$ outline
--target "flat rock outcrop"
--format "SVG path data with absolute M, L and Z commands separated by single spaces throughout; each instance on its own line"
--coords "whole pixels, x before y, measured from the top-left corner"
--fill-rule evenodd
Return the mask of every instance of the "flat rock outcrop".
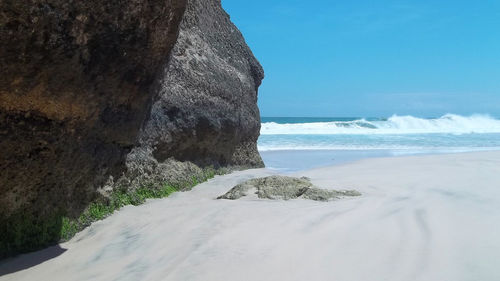
M 288 200 L 301 198 L 318 201 L 328 201 L 347 196 L 361 196 L 359 192 L 352 190 L 346 190 L 342 191 L 322 189 L 313 185 L 307 178 L 298 178 L 283 176 L 271 176 L 262 178 L 252 179 L 237 185 L 225 194 L 217 198 L 220 199 L 225 199 L 236 200 L 246 196 L 256 195 L 259 199 L 284 200 Z
M 246 44 L 241 34 L 221 7 L 220 0 L 150 0 L 100 1 L 34 0 L 30 1 L 2 0 L 0 6 L 0 203 L 0 257 L 7 251 L 31 249 L 56 241 L 61 215 L 76 217 L 93 201 L 116 190 L 161 186 L 167 182 L 182 182 L 197 175 L 206 167 L 262 167 L 263 163 L 257 151 L 256 144 L 260 128 L 260 118 L 256 102 L 258 88 L 264 75 L 261 67 Z M 45 237 L 39 241 L 14 240 L 6 233 L 25 232 L 29 228 L 28 237 Z

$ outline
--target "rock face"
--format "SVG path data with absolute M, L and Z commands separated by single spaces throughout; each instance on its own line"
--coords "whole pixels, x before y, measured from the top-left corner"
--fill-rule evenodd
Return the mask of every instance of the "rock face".
M 262 68 L 251 52 L 237 28 L 231 23 L 228 15 L 221 9 L 219 1 L 192 0 L 188 2 L 177 41 L 171 53 L 168 65 L 164 68 L 158 94 L 155 96 L 149 116 L 138 137 L 139 145 L 134 148 L 127 159 L 128 170 L 131 174 L 126 178 L 134 182 L 149 183 L 160 182 L 164 174 L 158 170 L 169 169 L 169 165 L 165 165 L 165 160 L 172 157 L 180 161 L 189 161 L 201 166 L 211 165 L 216 166 L 263 167 L 263 163 L 257 150 L 256 145 L 260 129 L 260 118 L 257 103 L 257 90 L 264 76 Z
M 328 201 L 346 196 L 361 196 L 359 192 L 352 190 L 341 191 L 321 189 L 315 186 L 306 178 L 298 178 L 283 176 L 271 176 L 269 177 L 253 179 L 237 185 L 225 194 L 217 198 L 234 200 L 254 194 L 259 198 L 263 199 L 280 200 L 288 200 L 300 198 L 318 201 Z
M 263 165 L 256 148 L 260 127 L 260 119 L 257 104 L 257 91 L 263 77 L 263 71 L 239 32 L 222 8 L 219 0 L 146 0 L 100 1 L 35 0 L 29 1 L 3 0 L 0 4 L 0 212 L 0 252 L 6 244 L 12 245 L 6 229 L 24 229 L 20 224 L 36 225 L 31 236 L 47 232 L 49 237 L 38 244 L 57 240 L 55 236 L 60 225 L 57 214 L 76 216 L 92 201 L 116 188 L 132 189 L 142 186 L 157 186 L 169 181 L 181 181 L 207 166 L 259 167 Z M 16 241 L 16 245 L 33 249 L 36 245 L 21 245 L 24 241 Z

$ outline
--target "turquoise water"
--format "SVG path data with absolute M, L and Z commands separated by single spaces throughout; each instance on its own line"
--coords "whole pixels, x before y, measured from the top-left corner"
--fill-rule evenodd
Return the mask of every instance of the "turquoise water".
M 500 120 L 485 115 L 462 116 L 449 114 L 439 118 L 418 118 L 410 116 L 394 116 L 387 118 L 306 118 L 291 117 L 283 118 L 262 118 L 261 136 L 258 143 L 260 151 L 277 150 L 305 150 L 316 149 L 353 150 L 357 149 L 368 150 L 376 149 L 421 150 L 450 150 L 469 151 L 495 149 L 500 149 Z
M 419 118 L 411 116 L 398 116 L 375 118 L 309 118 L 297 117 L 273 118 L 263 117 L 262 122 L 261 135 L 258 142 L 258 147 L 268 167 L 287 170 L 296 170 L 331 164 L 336 164 L 348 161 L 371 157 L 463 152 L 477 151 L 500 150 L 500 120 L 487 115 L 478 115 L 464 116 L 448 114 L 438 118 Z M 294 163 L 298 161 L 302 164 Z
M 359 120 L 364 119 L 361 117 L 262 117 L 262 123 L 268 123 L 273 122 L 281 124 L 293 124 L 304 123 L 325 122 L 336 122 L 340 121 L 345 122 Z M 369 121 L 374 121 L 387 120 L 387 118 L 375 118 L 364 118 Z
M 472 134 L 468 135 L 438 134 L 386 135 L 307 135 L 303 134 L 291 135 L 261 135 L 259 142 L 259 148 L 261 151 L 276 150 L 309 150 L 313 149 L 326 150 L 351 150 L 360 149 L 364 150 L 377 149 L 419 150 L 473 151 L 480 150 L 493 150 L 500 149 L 500 133 L 492 133 L 490 134 Z

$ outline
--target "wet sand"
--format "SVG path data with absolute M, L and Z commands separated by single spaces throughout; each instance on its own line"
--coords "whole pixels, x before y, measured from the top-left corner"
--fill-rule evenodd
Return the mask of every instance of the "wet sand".
M 96 223 L 59 247 L 18 257 L 0 264 L 0 274 L 11 273 L 1 276 L 0 280 L 263 280 L 454 280 L 500 280 L 500 161 L 500 152 L 478 152 L 473 153 L 370 159 L 297 173 L 295 175 L 311 177 L 313 183 L 323 188 L 359 190 L 364 196 L 324 203 L 304 200 L 274 201 L 247 199 L 234 201 L 214 199 L 236 184 L 254 177 L 270 175 L 277 172 L 264 169 L 245 171 L 219 177 L 198 186 L 192 192 L 178 193 L 166 199 L 149 201 L 140 207 L 127 206 L 106 220 Z

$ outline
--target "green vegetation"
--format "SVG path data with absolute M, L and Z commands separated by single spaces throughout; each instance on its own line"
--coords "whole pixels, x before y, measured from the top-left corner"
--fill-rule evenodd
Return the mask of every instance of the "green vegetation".
M 101 220 L 112 214 L 115 210 L 119 210 L 122 206 L 132 205 L 136 206 L 144 203 L 146 199 L 163 198 L 167 197 L 173 193 L 178 191 L 178 189 L 169 185 L 165 185 L 160 189 L 140 188 L 132 192 L 119 191 L 113 192 L 108 202 L 94 202 L 90 204 L 86 210 L 82 213 L 78 219 L 71 219 L 67 217 L 62 217 L 62 225 L 60 234 L 60 238 L 62 241 L 66 241 L 73 237 L 78 232 L 88 226 L 93 222 Z
M 15 254 L 37 250 L 61 241 L 66 241 L 72 238 L 75 234 L 88 226 L 93 222 L 101 220 L 109 216 L 115 211 L 125 206 L 130 205 L 136 206 L 144 203 L 146 199 L 165 198 L 178 191 L 186 190 L 219 174 L 223 174 L 225 171 L 206 168 L 201 175 L 194 176 L 188 181 L 181 184 L 173 184 L 165 183 L 159 189 L 152 186 L 142 187 L 131 191 L 123 190 L 114 191 L 106 200 L 102 199 L 90 203 L 83 213 L 77 218 L 70 218 L 62 211 L 48 217 L 42 218 L 32 214 L 19 213 L 12 216 L 6 221 L 0 222 L 0 258 L 6 257 Z
M 0 259 L 16 253 L 21 253 L 39 249 L 44 246 L 52 244 L 58 241 L 53 237 L 58 237 L 61 226 L 61 216 L 57 214 L 42 218 L 39 218 L 31 214 L 21 213 L 17 213 L 5 220 L 0 222 Z
M 142 187 L 132 191 L 114 191 L 107 202 L 98 201 L 90 204 L 86 210 L 82 213 L 78 219 L 70 219 L 66 217 L 62 217 L 62 225 L 59 238 L 63 241 L 66 241 L 73 237 L 76 233 L 82 230 L 93 222 L 101 220 L 112 214 L 115 210 L 119 210 L 122 206 L 132 205 L 136 206 L 144 203 L 146 199 L 156 199 L 168 197 L 175 192 L 188 189 L 212 178 L 216 175 L 221 173 L 212 168 L 206 168 L 201 175 L 192 177 L 190 181 L 175 185 L 166 183 L 160 188 L 148 187 Z

